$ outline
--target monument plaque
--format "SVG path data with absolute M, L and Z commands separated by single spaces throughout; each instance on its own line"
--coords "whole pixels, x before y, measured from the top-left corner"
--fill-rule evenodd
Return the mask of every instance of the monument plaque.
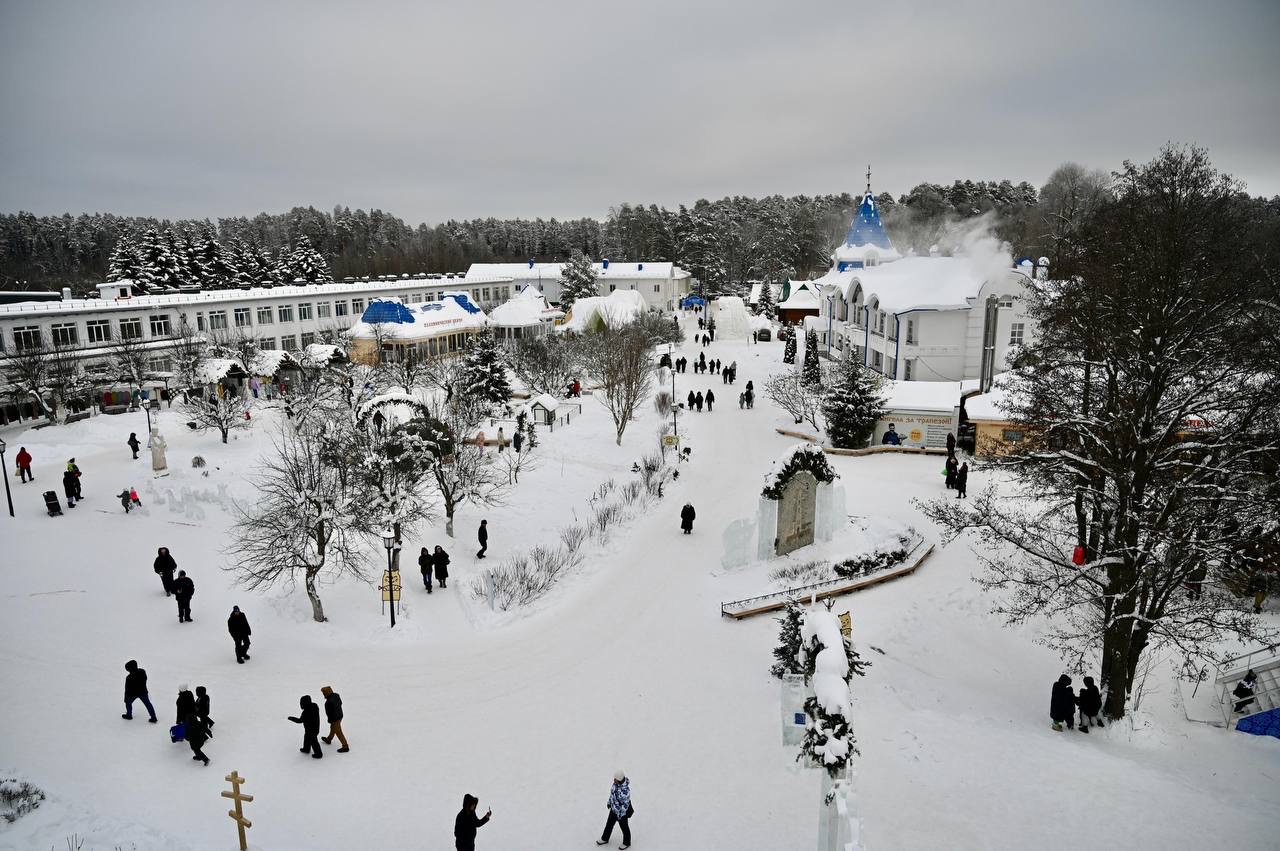
M 817 487 L 817 480 L 809 471 L 802 470 L 795 473 L 784 488 L 778 506 L 777 541 L 775 549 L 777 555 L 783 555 L 814 542 Z

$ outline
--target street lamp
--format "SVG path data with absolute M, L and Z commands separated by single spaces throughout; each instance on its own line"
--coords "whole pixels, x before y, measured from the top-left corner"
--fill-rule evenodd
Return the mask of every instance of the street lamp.
M 4 459 L 6 444 L 4 440 L 0 438 L 0 465 L 3 469 L 4 482 L 9 513 L 11 517 L 15 517 L 9 482 L 7 476 L 7 463 Z
M 387 589 L 390 613 L 390 624 L 392 628 L 396 625 L 395 614 L 395 604 L 396 572 L 393 565 L 393 552 L 396 543 L 394 530 L 387 528 L 381 534 L 387 554 L 387 562 L 388 566 L 385 586 Z

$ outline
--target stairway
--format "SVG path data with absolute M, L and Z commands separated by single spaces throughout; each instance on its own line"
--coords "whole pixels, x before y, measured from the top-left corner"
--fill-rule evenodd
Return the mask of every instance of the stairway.
M 1280 656 L 1275 647 L 1259 649 L 1227 661 L 1219 668 L 1219 673 L 1215 681 L 1224 718 L 1230 727 L 1234 720 L 1236 729 L 1261 735 L 1280 735 Z M 1239 700 L 1231 692 L 1250 669 L 1257 675 L 1252 702 L 1245 707 L 1243 712 L 1237 713 L 1233 709 Z

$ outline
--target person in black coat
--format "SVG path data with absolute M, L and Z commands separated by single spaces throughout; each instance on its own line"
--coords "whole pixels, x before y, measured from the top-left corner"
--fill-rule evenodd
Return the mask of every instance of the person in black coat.
M 1251 668 L 1233 690 L 1233 696 L 1240 699 L 1234 705 L 1233 710 L 1236 714 L 1245 712 L 1250 704 L 1254 703 L 1257 677 L 1256 673 Z
M 131 433 L 127 442 L 127 444 L 132 451 L 133 458 L 135 461 L 138 457 L 138 453 L 140 448 L 140 443 L 135 433 Z
M 149 699 L 147 684 L 147 675 L 145 669 L 140 668 L 135 660 L 129 660 L 124 667 L 127 672 L 124 689 L 124 700 L 127 711 L 121 717 L 126 720 L 132 720 L 132 705 L 134 700 L 140 700 L 144 707 L 148 710 L 150 723 L 157 723 L 157 717 L 154 709 Z
M 712 411 L 715 398 L 713 391 L 709 389 L 707 392 L 705 399 L 707 407 L 708 412 Z
M 957 491 L 957 499 L 966 498 L 967 481 L 969 470 L 968 463 L 964 462 L 960 467 L 955 476 L 955 488 Z
M 704 397 L 700 390 L 695 396 L 695 407 L 698 412 L 701 412 L 703 407 L 704 401 Z
M 167 597 L 173 593 L 174 573 L 177 569 L 176 562 L 167 547 L 160 547 L 153 565 L 154 572 L 161 578 L 163 588 Z
M 456 817 L 454 831 L 456 851 L 474 851 L 477 829 L 488 822 L 492 814 L 491 808 L 487 811 L 484 817 L 479 817 L 475 814 L 478 807 L 478 798 L 469 794 L 464 794 L 463 805 Z
M 1102 697 L 1092 677 L 1086 676 L 1083 680 L 1084 685 L 1080 691 L 1077 700 L 1079 711 L 1079 729 L 1083 732 L 1088 733 L 1090 727 L 1096 725 L 1100 728 L 1104 726 L 1100 716 L 1102 705 Z
M 79 484 L 75 475 L 72 471 L 68 470 L 63 473 L 63 480 L 64 493 L 69 507 L 75 507 L 77 497 L 79 490 Z
M 948 455 L 944 466 L 945 474 L 945 487 L 948 489 L 954 489 L 956 476 L 958 469 L 958 464 L 954 455 Z
M 210 718 L 211 700 L 205 686 L 198 686 L 195 691 L 196 701 L 196 714 L 204 724 L 206 728 L 211 729 L 215 722 Z
M 956 439 L 954 433 L 949 431 L 946 440 L 947 453 L 949 457 L 954 457 L 956 446 Z
M 172 582 L 173 592 L 177 601 L 179 622 L 191 622 L 190 603 L 194 593 L 194 584 L 184 571 L 180 570 L 176 579 Z
M 418 562 L 425 589 L 429 594 L 433 592 L 432 580 L 434 565 L 434 559 L 432 555 L 426 547 L 422 547 L 420 551 Z
M 694 507 L 690 503 L 686 503 L 683 507 L 680 514 L 681 520 L 681 528 L 685 534 L 691 534 L 693 524 L 696 514 Z
M 195 695 L 189 690 L 188 685 L 184 683 L 179 685 L 179 689 L 175 704 L 176 713 L 175 715 L 176 719 L 175 723 L 181 723 L 190 715 L 196 712 L 197 706 Z
M 1059 679 L 1054 685 L 1051 694 L 1051 709 L 1050 713 L 1054 731 L 1062 731 L 1062 724 L 1065 723 L 1069 729 L 1073 728 L 1073 722 L 1076 705 L 1076 700 L 1070 677 L 1064 674 Z
M 194 710 L 181 718 L 184 728 L 183 735 L 193 754 L 192 761 L 200 761 L 207 767 L 211 761 L 202 751 L 202 747 L 212 735 L 211 731 L 206 723 L 207 719 L 201 716 L 198 711 Z
M 435 576 L 439 585 L 442 589 L 447 587 L 448 569 L 450 558 L 446 551 L 445 552 L 441 546 L 437 545 L 434 550 L 433 559 L 435 572 Z
M 690 390 L 687 397 L 687 408 L 690 412 L 694 409 L 696 399 L 694 391 Z
M 303 753 L 311 752 L 312 757 L 316 759 L 322 758 L 323 754 L 318 738 L 320 721 L 319 720 L 319 708 L 308 694 L 300 698 L 299 704 L 301 709 L 300 716 L 290 716 L 288 720 L 303 725 L 304 733 L 303 745 L 299 750 Z
M 248 652 L 250 644 L 251 629 L 246 616 L 237 606 L 233 606 L 233 610 L 228 619 L 227 624 L 229 633 L 233 639 L 237 662 L 241 664 L 250 658 Z
M 481 559 L 485 558 L 488 540 L 487 519 L 482 519 L 478 531 L 478 540 L 480 544 L 480 548 L 476 555 L 477 559 Z

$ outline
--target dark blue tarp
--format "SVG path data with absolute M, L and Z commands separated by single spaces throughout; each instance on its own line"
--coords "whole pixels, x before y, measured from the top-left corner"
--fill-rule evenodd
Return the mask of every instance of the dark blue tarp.
M 1236 730 L 1254 735 L 1269 736 L 1280 738 L 1280 708 L 1255 714 L 1239 719 L 1236 724 Z
M 398 302 L 375 300 L 368 305 L 362 315 L 361 320 L 366 323 L 383 323 L 412 324 L 414 320 L 412 312 L 403 304 Z

